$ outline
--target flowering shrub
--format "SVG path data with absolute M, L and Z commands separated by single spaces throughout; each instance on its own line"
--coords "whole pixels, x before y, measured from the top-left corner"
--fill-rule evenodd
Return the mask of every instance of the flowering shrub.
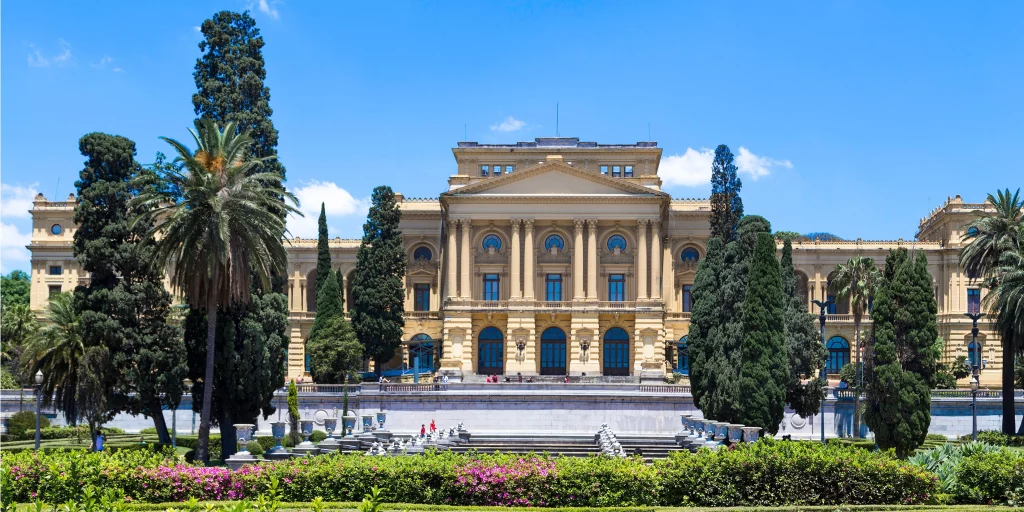
M 535 457 L 520 457 L 510 460 L 491 458 L 466 461 L 454 467 L 455 480 L 448 484 L 452 504 L 467 505 L 512 506 L 544 506 L 548 504 L 550 481 L 558 478 L 553 460 Z
M 701 451 L 696 454 L 673 454 L 666 460 L 656 464 L 662 484 L 662 503 L 676 505 L 725 506 L 837 505 L 842 504 L 917 504 L 931 501 L 939 487 L 935 475 L 899 460 L 887 452 L 870 452 L 833 443 L 824 446 L 816 443 L 778 442 L 766 439 L 752 445 L 738 444 L 735 450 Z

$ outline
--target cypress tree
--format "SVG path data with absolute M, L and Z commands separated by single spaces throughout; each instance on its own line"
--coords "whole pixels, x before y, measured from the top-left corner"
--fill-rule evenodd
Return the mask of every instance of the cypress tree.
M 710 200 L 711 206 L 711 236 L 720 238 L 726 243 L 733 241 L 737 235 L 737 228 L 739 220 L 743 217 L 743 205 L 739 194 L 742 187 L 742 182 L 738 177 L 733 155 L 727 145 L 720 145 L 716 148 L 712 169 L 712 191 Z
M 748 282 L 743 306 L 744 310 L 741 348 L 742 362 L 739 378 L 740 404 L 740 422 L 746 425 L 761 427 L 774 436 L 784 416 L 787 383 L 789 379 L 789 364 L 785 341 L 785 303 L 778 261 L 775 257 L 775 239 L 768 233 L 758 233 L 754 255 L 750 261 Z
M 925 255 L 921 252 L 914 258 L 908 257 L 905 249 L 891 252 L 886 261 L 885 275 L 876 295 L 873 306 L 874 338 L 871 377 L 868 382 L 865 421 L 875 435 L 876 443 L 883 449 L 894 448 L 899 457 L 907 457 L 923 443 L 930 423 L 930 392 L 928 384 L 936 369 L 935 354 L 931 347 L 937 337 L 936 307 Z
M 91 132 L 80 139 L 78 148 L 87 159 L 76 185 L 79 200 L 76 206 L 74 219 L 77 226 L 73 242 L 73 253 L 90 276 L 89 283 L 76 288 L 75 307 L 79 310 L 83 343 L 94 354 L 106 354 L 91 361 L 102 360 L 110 371 L 104 373 L 102 380 L 91 378 L 89 389 L 93 396 L 101 386 L 107 390 L 108 397 L 91 396 L 92 417 L 103 416 L 97 407 L 108 407 L 111 412 L 125 411 L 131 414 L 144 414 L 152 417 L 161 442 L 170 442 L 161 406 L 177 407 L 184 390 L 183 382 L 187 371 L 181 330 L 167 321 L 172 299 L 164 287 L 162 271 L 153 264 L 155 247 L 144 241 L 151 224 L 135 219 L 143 213 L 129 203 L 145 187 L 155 186 L 154 176 L 135 161 L 135 143 L 124 137 Z M 162 155 L 158 155 L 158 166 L 162 161 Z
M 394 356 L 394 351 L 400 344 L 404 326 L 404 293 L 403 282 L 407 264 L 399 224 L 402 215 L 390 186 L 379 186 L 374 189 L 362 240 L 358 251 L 353 286 L 353 302 L 350 313 L 357 336 L 364 348 L 366 355 L 374 359 L 376 371 L 381 373 L 384 364 Z
M 786 403 L 797 413 L 805 418 L 817 413 L 825 393 L 825 382 L 818 373 L 825 363 L 827 353 L 821 342 L 814 315 L 807 312 L 805 298 L 799 295 L 795 270 L 792 258 L 792 244 L 790 238 L 785 238 L 780 264 L 782 286 L 786 301 L 785 316 L 786 333 L 785 337 L 787 353 L 789 357 L 790 378 L 787 387 Z
M 335 273 L 335 279 L 339 293 L 339 297 L 341 309 L 344 313 L 345 303 L 345 296 L 344 281 L 342 273 L 339 268 Z
M 317 265 L 316 283 L 317 297 L 317 305 L 318 313 L 320 308 L 319 297 L 319 291 L 325 282 L 333 277 L 331 269 L 331 257 L 329 248 L 328 233 L 324 203 L 322 203 L 320 215 L 318 221 Z
M 691 360 L 689 378 L 695 405 L 703 411 L 706 417 L 713 417 L 718 411 L 715 399 L 710 396 L 720 388 L 716 380 L 716 373 L 711 370 L 709 363 L 718 356 L 717 351 L 722 348 L 721 285 L 724 263 L 724 250 L 722 240 L 716 237 L 711 239 L 708 243 L 705 256 L 698 264 L 692 290 L 693 303 L 689 331 L 687 335 L 687 346 Z

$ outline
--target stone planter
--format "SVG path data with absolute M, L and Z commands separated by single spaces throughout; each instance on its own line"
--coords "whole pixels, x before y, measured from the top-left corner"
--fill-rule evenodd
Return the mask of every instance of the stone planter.
M 742 436 L 743 442 L 752 443 L 758 441 L 760 432 L 762 429 L 759 427 L 742 427 Z
M 324 441 L 320 442 L 318 446 L 321 452 L 331 452 L 339 450 L 340 445 L 339 441 L 333 436 L 333 434 L 337 427 L 337 419 L 332 417 L 324 419 L 324 426 L 328 436 Z
M 353 430 L 354 430 L 357 418 L 355 415 L 349 412 L 343 418 L 344 429 L 343 436 L 345 437 L 353 435 Z
M 371 432 L 373 429 L 374 418 L 373 415 L 362 415 L 362 427 L 364 432 Z
M 727 439 L 729 444 L 735 443 L 740 441 L 742 437 L 742 424 L 726 424 L 727 434 Z
M 272 434 L 275 440 L 275 446 L 264 453 L 264 458 L 270 460 L 279 460 L 288 458 L 292 455 L 282 446 L 282 441 L 286 434 L 287 422 L 272 422 Z
M 384 430 L 384 428 L 386 420 L 386 413 L 382 411 L 376 413 L 376 420 L 378 424 L 378 428 L 381 430 Z
M 304 456 L 317 454 L 319 450 L 309 439 L 313 432 L 314 420 L 310 419 L 300 419 L 300 432 L 304 441 L 294 448 L 293 452 L 299 455 L 304 455 Z
M 256 426 L 252 424 L 234 424 L 239 448 L 240 448 L 237 453 L 242 454 L 248 454 L 248 444 L 252 439 L 253 428 Z

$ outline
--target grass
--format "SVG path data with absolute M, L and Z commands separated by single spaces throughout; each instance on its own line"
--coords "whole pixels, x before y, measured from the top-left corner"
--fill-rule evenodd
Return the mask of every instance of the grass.
M 858 512 L 881 511 L 904 512 L 1007 512 L 1020 509 L 999 506 L 965 505 L 934 506 L 922 505 L 870 505 L 848 506 L 800 506 L 778 507 L 603 507 L 547 508 L 534 507 L 530 508 L 510 507 L 449 506 L 413 504 L 395 504 L 385 503 L 380 510 L 387 511 L 420 512 L 498 512 L 521 511 L 596 512 Z M 184 505 L 181 503 L 163 503 L 159 504 L 130 504 L 128 510 L 149 511 L 168 511 Z M 324 502 L 322 510 L 339 511 L 359 511 L 359 504 L 350 502 Z M 278 512 L 303 512 L 311 510 L 309 502 L 281 503 Z M 234 505 L 237 501 L 223 501 L 219 502 L 200 502 L 197 510 L 206 510 L 208 504 L 217 507 Z M 24 511 L 35 510 L 33 504 L 23 504 L 18 506 L 18 510 Z

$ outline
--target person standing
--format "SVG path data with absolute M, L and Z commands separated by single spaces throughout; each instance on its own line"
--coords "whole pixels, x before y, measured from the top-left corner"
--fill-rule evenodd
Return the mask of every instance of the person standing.
M 436 432 L 436 424 L 434 419 L 432 419 L 430 425 L 430 433 L 433 434 Z
M 426 428 L 425 424 L 421 424 L 421 428 L 420 435 L 421 438 L 426 436 Z

